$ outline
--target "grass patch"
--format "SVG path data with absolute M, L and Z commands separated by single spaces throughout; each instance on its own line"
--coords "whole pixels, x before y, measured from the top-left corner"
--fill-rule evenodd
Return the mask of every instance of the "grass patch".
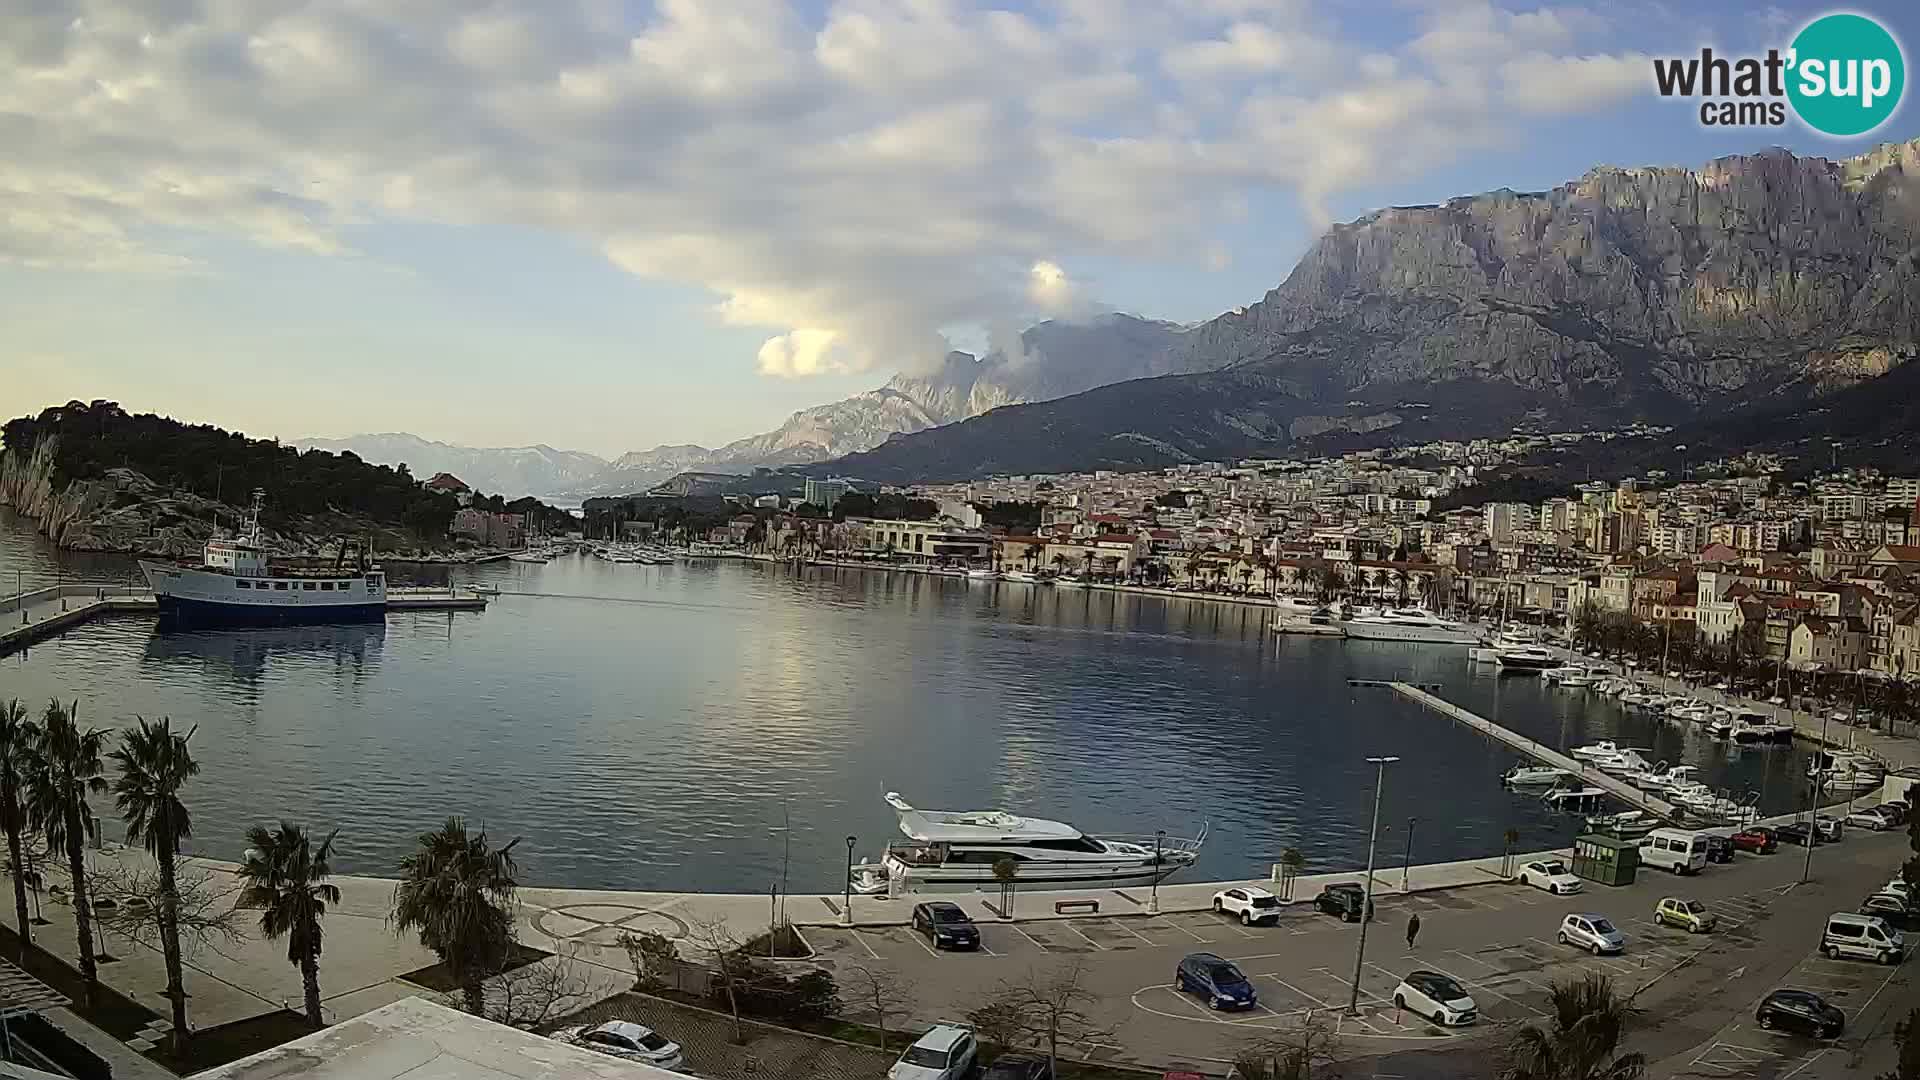
M 742 946 L 740 951 L 753 958 L 796 959 L 811 958 L 815 953 L 793 925 L 783 925 L 771 936 L 765 932 L 755 935 Z
M 0 924 L 0 955 L 13 962 L 34 977 L 68 998 L 74 1012 L 121 1041 L 133 1038 L 149 1023 L 163 1017 L 103 983 L 96 983 L 93 1006 L 86 1006 L 85 981 L 79 972 L 60 959 L 36 946 L 30 946 L 22 960 L 19 937 L 12 928 Z
M 172 1055 L 170 1040 L 163 1041 L 145 1056 L 182 1075 L 220 1066 L 310 1034 L 313 1030 L 303 1014 L 280 1009 L 216 1027 L 195 1030 L 190 1037 L 184 1055 Z
M 444 962 L 432 965 L 399 975 L 400 979 L 440 993 L 457 993 L 462 988 L 449 974 Z M 550 952 L 515 942 L 512 952 L 499 973 L 510 972 L 540 961 L 552 955 Z

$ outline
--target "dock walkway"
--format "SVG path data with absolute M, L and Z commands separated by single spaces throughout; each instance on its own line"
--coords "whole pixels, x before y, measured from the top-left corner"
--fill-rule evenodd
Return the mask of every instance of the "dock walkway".
M 158 612 L 158 603 L 150 589 L 122 584 L 81 584 L 51 586 L 0 598 L 0 656 L 7 655 L 82 624 L 110 614 L 150 614 Z M 482 610 L 487 606 L 488 597 L 450 588 L 394 588 L 389 591 L 387 607 L 388 611 L 448 610 Z
M 1582 781 L 1600 789 L 1630 805 L 1661 818 L 1671 820 L 1676 817 L 1676 807 L 1586 763 L 1479 716 L 1412 684 L 1397 681 L 1391 685 L 1394 691 L 1424 706 L 1491 737 L 1544 764 L 1565 770 Z

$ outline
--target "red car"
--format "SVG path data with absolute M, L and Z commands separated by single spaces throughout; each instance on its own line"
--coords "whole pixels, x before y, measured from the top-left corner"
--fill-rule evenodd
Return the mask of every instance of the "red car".
M 1775 852 L 1779 843 L 1773 829 L 1761 826 L 1756 826 L 1735 833 L 1731 838 L 1734 849 L 1763 854 Z

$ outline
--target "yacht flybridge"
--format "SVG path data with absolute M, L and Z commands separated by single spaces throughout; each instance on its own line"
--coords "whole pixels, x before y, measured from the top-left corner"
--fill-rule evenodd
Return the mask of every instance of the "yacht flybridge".
M 863 862 L 852 868 L 851 886 L 857 893 L 898 895 L 922 889 L 944 890 L 998 887 L 995 865 L 1010 859 L 1016 867 L 1014 882 L 1025 889 L 1143 886 L 1163 879 L 1195 862 L 1208 831 L 1204 824 L 1197 837 L 1092 837 L 1062 822 L 992 811 L 938 811 L 917 809 L 895 791 L 884 796 L 899 817 L 899 826 L 906 839 L 889 842 L 879 863 Z

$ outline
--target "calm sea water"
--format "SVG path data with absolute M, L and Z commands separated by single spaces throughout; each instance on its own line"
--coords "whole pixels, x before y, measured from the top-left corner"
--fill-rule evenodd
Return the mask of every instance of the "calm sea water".
M 1366 756 L 1397 754 L 1383 793 L 1381 863 L 1405 858 L 1409 817 L 1416 862 L 1496 853 L 1509 826 L 1529 849 L 1568 839 L 1578 822 L 1496 784 L 1513 755 L 1381 690 L 1349 688 L 1347 678 L 1407 678 L 1444 684 L 1444 696 L 1540 739 L 1569 746 L 1609 737 L 1700 765 L 1712 785 L 1761 793 L 1768 808 L 1791 809 L 1805 765 L 1798 750 L 1736 748 L 1626 715 L 1611 702 L 1521 679 L 1472 675 L 1459 649 L 1271 637 L 1265 612 L 1226 604 L 890 574 L 712 562 L 650 568 L 572 557 L 542 566 L 504 563 L 454 572 L 511 590 L 483 613 L 398 613 L 381 625 L 162 634 L 146 616 L 101 620 L 0 661 L 0 699 L 78 698 L 83 719 L 113 728 L 159 714 L 191 726 L 203 773 L 188 793 L 199 852 L 235 858 L 248 823 L 281 817 L 341 833 L 341 870 L 388 874 L 418 831 L 456 813 L 520 844 L 530 883 L 587 887 L 759 891 L 786 876 L 794 891 L 837 891 L 850 834 L 864 857 L 897 833 L 884 791 L 936 808 L 1000 808 L 1067 820 L 1092 833 L 1212 832 L 1191 881 L 1262 875 L 1285 847 L 1301 848 L 1315 870 L 1363 864 L 1375 774 Z M 20 518 L 0 516 L 0 582 L 126 578 L 129 561 L 57 555 Z

